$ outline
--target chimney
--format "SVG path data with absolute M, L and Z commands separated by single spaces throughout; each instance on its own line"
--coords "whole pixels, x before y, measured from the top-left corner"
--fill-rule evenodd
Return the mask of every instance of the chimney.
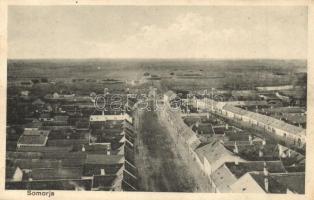
M 197 121 L 195 125 L 196 125 L 197 129 L 199 126 L 199 122 Z
M 264 184 L 265 190 L 268 194 L 269 190 L 269 181 L 267 176 L 265 177 L 264 178 Z
M 291 155 L 291 149 L 288 149 L 288 156 L 290 159 Z
M 83 145 L 82 148 L 82 152 L 85 152 L 85 145 Z
M 259 157 L 263 157 L 263 152 L 260 148 L 259 153 Z
M 233 150 L 235 154 L 238 154 L 239 153 L 238 148 L 236 141 L 235 140 L 234 146 L 234 150 Z
M 32 178 L 32 172 L 31 169 L 28 173 L 28 180 L 30 181 L 34 180 Z
M 111 150 L 110 152 L 111 147 L 107 146 L 107 155 L 111 155 Z
M 264 176 L 268 176 L 269 173 L 267 169 L 267 165 L 265 161 L 264 164 L 264 166 L 263 170 Z
M 105 175 L 105 171 L 102 167 L 100 170 L 101 171 L 101 175 Z
M 239 165 L 239 162 L 237 158 L 235 161 L 235 165 Z
M 283 150 L 281 145 L 278 145 L 279 155 L 279 157 L 282 157 L 283 155 Z
M 249 141 L 250 145 L 253 145 L 252 135 L 251 134 L 247 137 L 249 137 Z

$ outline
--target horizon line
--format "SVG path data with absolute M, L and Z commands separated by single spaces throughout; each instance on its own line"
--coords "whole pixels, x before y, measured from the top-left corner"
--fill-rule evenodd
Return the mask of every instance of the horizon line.
M 141 58 L 131 57 L 133 58 L 124 57 L 118 58 L 120 57 L 114 58 L 103 58 L 99 57 L 81 58 L 50 58 L 44 57 L 46 58 L 7 58 L 7 60 L 303 60 L 307 61 L 309 59 L 307 58 L 257 58 L 259 57 L 255 58 L 201 58 L 203 57 L 195 58 L 184 58 L 180 57 L 176 58 L 175 57 L 171 58 L 161 58 L 163 57 L 157 58 Z

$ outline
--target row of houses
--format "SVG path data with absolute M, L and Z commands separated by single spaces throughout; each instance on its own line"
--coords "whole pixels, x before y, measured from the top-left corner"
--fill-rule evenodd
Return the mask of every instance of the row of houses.
M 245 123 L 253 127 L 255 126 L 262 129 L 275 136 L 292 141 L 300 148 L 304 148 L 306 141 L 306 130 L 301 127 L 290 124 L 282 120 L 274 118 L 275 117 L 265 115 L 238 107 L 237 108 L 237 104 L 225 102 L 220 102 L 214 101 L 210 99 L 195 99 L 192 103 L 194 106 L 200 108 L 220 114 L 224 117 L 229 119 L 236 120 L 240 122 Z
M 241 131 L 230 131 L 231 127 L 222 128 L 223 136 L 217 136 L 214 130 L 207 133 L 215 135 L 207 142 L 202 142 L 197 136 L 200 132 L 193 130 L 194 125 L 189 126 L 183 122 L 179 112 L 171 109 L 171 103 L 167 102 L 172 100 L 174 95 L 173 92 L 167 92 L 164 97 L 166 107 L 161 114 L 164 121 L 172 126 L 172 134 L 177 136 L 182 143 L 186 144 L 190 157 L 196 162 L 203 173 L 208 179 L 211 187 L 214 192 L 257 193 L 304 193 L 305 178 L 304 174 L 305 168 L 305 156 L 284 146 L 262 138 L 255 138 L 249 134 L 243 136 Z M 235 114 L 236 111 L 232 110 L 234 106 L 229 110 L 230 105 L 217 102 L 213 102 L 209 101 L 203 105 L 211 108 L 212 105 L 216 111 L 220 108 L 221 112 L 225 112 L 228 118 L 236 118 L 246 116 L 246 111 L 242 109 L 238 110 L 239 114 Z M 224 137 L 229 134 L 228 140 Z M 260 119 L 256 119 L 256 122 Z
M 51 112 L 43 112 L 37 117 L 22 126 L 23 131 L 16 141 L 16 149 L 10 149 L 6 154 L 6 189 L 58 190 L 90 190 L 121 191 L 133 191 L 137 190 L 137 169 L 134 162 L 134 140 L 136 136 L 132 121 L 132 117 L 128 114 L 102 116 L 92 115 L 71 115 L 72 111 L 64 107 L 64 112 L 58 114 Z M 31 104 L 38 108 L 45 107 L 46 103 L 38 98 Z M 63 108 L 63 104 L 58 106 Z

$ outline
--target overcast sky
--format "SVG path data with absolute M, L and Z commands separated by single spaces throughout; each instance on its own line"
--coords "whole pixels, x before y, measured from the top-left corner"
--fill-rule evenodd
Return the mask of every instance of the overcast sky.
M 197 7 L 177 6 L 173 7 L 165 6 L 48 6 L 30 6 L 26 7 L 20 6 L 9 7 L 8 28 L 8 34 L 9 58 L 307 58 L 307 7 L 280 7 L 268 6 L 264 7 L 225 7 L 219 6 Z

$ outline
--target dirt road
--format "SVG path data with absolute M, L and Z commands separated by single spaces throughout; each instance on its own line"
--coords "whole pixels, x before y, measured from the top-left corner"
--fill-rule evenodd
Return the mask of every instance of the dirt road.
M 138 167 L 139 185 L 139 190 L 143 191 L 170 192 L 192 192 L 197 190 L 197 185 L 195 179 L 189 171 L 187 166 L 182 157 L 181 157 L 176 149 L 173 141 L 166 129 L 159 122 L 156 112 L 150 111 L 138 111 L 136 114 L 135 126 L 138 130 L 138 135 L 136 144 L 137 148 L 136 165 Z

